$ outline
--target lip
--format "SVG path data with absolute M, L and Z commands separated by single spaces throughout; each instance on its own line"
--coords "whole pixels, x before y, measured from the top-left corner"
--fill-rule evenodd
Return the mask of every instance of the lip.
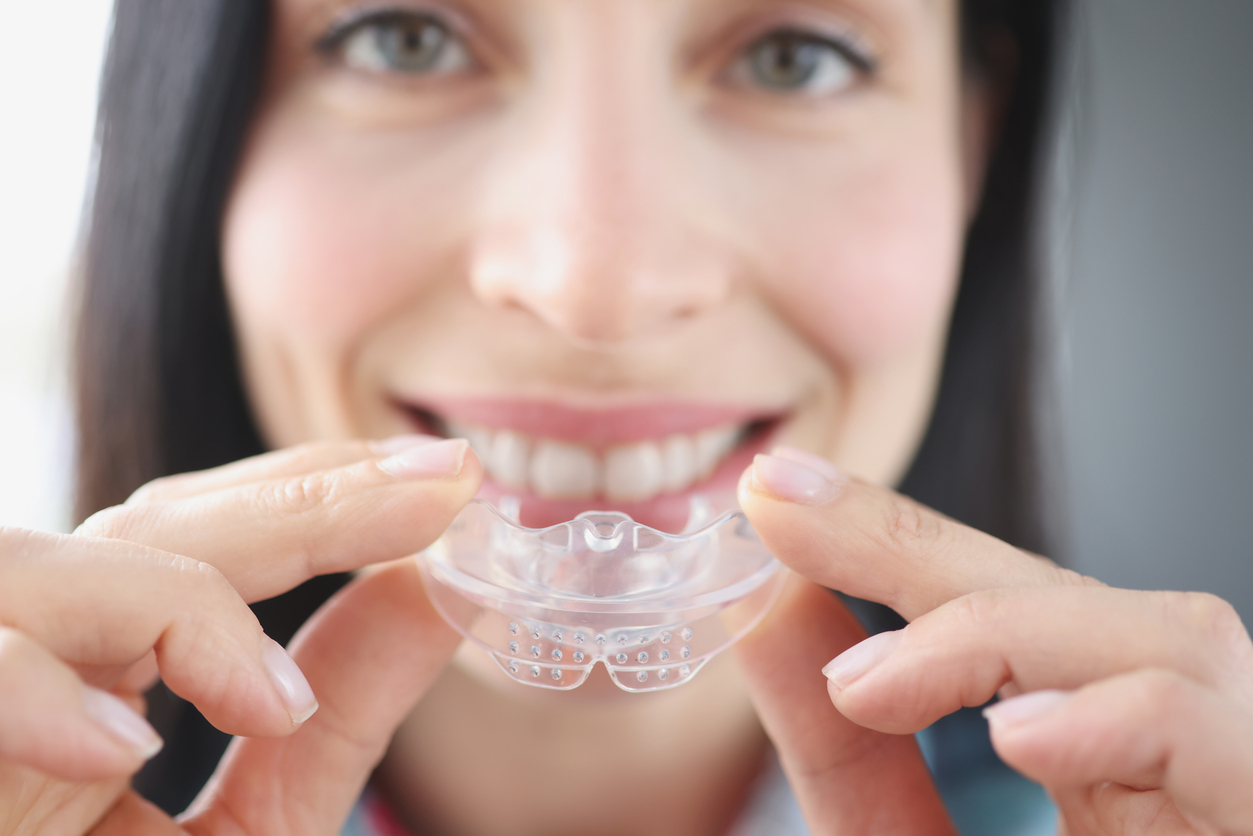
M 425 398 L 396 401 L 416 431 L 444 435 L 446 421 L 483 426 L 495 430 L 511 430 L 535 437 L 563 441 L 601 450 L 617 444 L 658 440 L 675 433 L 692 433 L 729 424 L 741 424 L 751 428 L 744 439 L 702 480 L 681 491 L 659 495 L 641 502 L 614 502 L 602 497 L 562 500 L 546 499 L 533 493 L 506 488 L 487 477 L 478 496 L 494 504 L 507 495 L 519 499 L 520 523 L 530 527 L 545 527 L 567 521 L 586 511 L 619 511 L 644 524 L 663 531 L 680 532 L 687 523 L 692 496 L 733 497 L 740 475 L 757 454 L 768 448 L 786 420 L 783 411 L 741 406 L 668 401 L 653 401 L 614 407 L 586 409 L 541 400 L 470 398 Z
M 580 408 L 549 401 L 528 399 L 464 398 L 435 398 L 397 399 L 397 404 L 428 431 L 439 431 L 438 422 L 449 421 L 483 426 L 495 430 L 510 430 L 530 436 L 579 444 L 598 451 L 614 445 L 662 439 L 672 434 L 691 434 L 720 425 L 776 422 L 783 413 L 782 409 L 659 400 L 602 408 Z

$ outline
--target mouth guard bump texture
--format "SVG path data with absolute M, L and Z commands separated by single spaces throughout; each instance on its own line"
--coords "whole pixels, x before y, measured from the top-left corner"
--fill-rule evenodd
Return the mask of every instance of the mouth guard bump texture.
M 567 522 L 541 529 L 524 528 L 486 502 L 474 500 L 418 561 L 431 601 L 443 617 L 466 638 L 486 651 L 511 678 L 530 685 L 567 691 L 582 684 L 599 661 L 620 688 L 634 693 L 674 687 L 689 680 L 711 659 L 750 630 L 769 609 L 783 584 L 781 566 L 762 545 L 741 511 L 731 510 L 687 534 L 670 534 L 645 526 L 618 512 L 586 512 Z

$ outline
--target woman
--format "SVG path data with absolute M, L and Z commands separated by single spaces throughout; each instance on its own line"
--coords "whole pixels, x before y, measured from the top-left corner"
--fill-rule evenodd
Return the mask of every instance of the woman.
M 1055 4 L 929 0 L 525 0 L 464 2 L 183 4 L 121 2 L 102 107 L 101 161 L 88 254 L 80 358 L 84 524 L 69 538 L 7 531 L 0 540 L 2 802 L 10 832 L 164 833 L 179 827 L 128 789 L 128 778 L 162 743 L 136 709 L 155 676 L 237 740 L 180 827 L 191 833 L 338 833 L 366 786 L 414 833 L 720 833 L 735 825 L 771 744 L 812 832 L 953 832 L 909 731 L 1002 693 L 989 718 L 998 754 L 1052 791 L 1068 833 L 1253 832 L 1250 682 L 1253 648 L 1232 609 L 1208 596 L 1109 590 L 1017 548 L 1038 548 L 1027 415 L 1028 215 Z M 607 502 L 665 526 L 688 494 L 732 485 L 762 539 L 796 574 L 763 625 L 688 685 L 652 696 L 521 691 L 459 642 L 427 604 L 412 562 L 485 482 L 521 495 L 525 519 L 540 525 Z M 245 607 L 321 575 L 363 570 L 314 614 L 286 653 Z M 911 623 L 870 638 L 830 589 L 886 605 Z M 879 486 L 895 484 L 982 532 Z

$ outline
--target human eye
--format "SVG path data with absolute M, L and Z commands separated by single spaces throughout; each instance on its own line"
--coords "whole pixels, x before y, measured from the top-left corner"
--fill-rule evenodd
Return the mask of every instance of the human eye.
M 369 12 L 335 24 L 317 43 L 317 50 L 347 68 L 361 71 L 412 76 L 448 76 L 467 72 L 474 68 L 474 59 L 464 40 L 436 15 L 426 12 L 393 9 Z
M 772 93 L 797 95 L 816 98 L 834 95 L 848 89 L 875 69 L 873 60 L 854 45 L 835 38 L 801 30 L 785 28 L 771 31 L 751 42 L 736 58 L 730 69 L 730 77 L 738 85 L 755 87 Z

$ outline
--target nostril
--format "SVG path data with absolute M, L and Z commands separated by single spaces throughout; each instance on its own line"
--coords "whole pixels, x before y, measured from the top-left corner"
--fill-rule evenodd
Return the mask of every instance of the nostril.
M 470 262 L 470 285 L 482 303 L 501 310 L 526 312 L 578 344 L 593 346 L 646 336 L 679 322 L 690 322 L 726 302 L 737 261 L 718 240 L 699 233 L 685 237 L 681 231 L 653 220 L 635 223 L 593 224 L 575 217 L 564 222 L 516 217 L 481 233 Z

